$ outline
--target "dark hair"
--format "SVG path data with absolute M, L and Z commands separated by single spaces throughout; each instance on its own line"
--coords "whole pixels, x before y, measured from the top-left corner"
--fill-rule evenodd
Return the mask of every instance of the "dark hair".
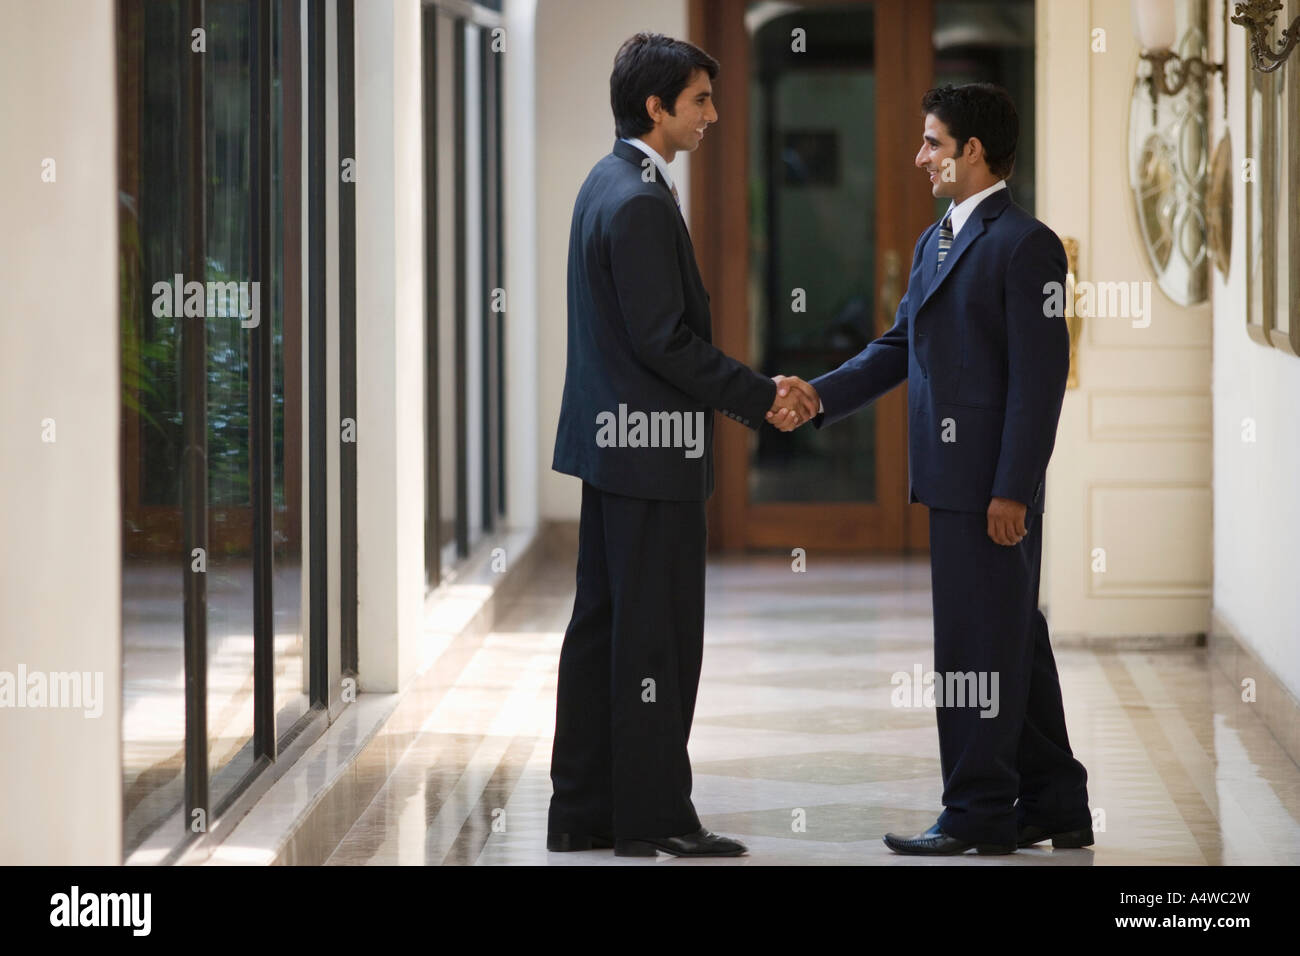
M 957 140 L 957 152 L 961 152 L 970 138 L 978 138 L 983 147 L 986 161 L 991 172 L 1000 178 L 1008 178 L 1013 170 L 1019 130 L 1018 116 L 1014 104 L 1005 89 L 990 83 L 975 83 L 959 86 L 946 86 L 930 89 L 923 95 L 922 108 L 925 114 L 932 114 L 945 124 L 949 132 Z
M 655 127 L 645 107 L 647 97 L 657 95 L 670 115 L 674 115 L 676 100 L 697 70 L 705 70 L 711 80 L 716 78 L 719 66 L 716 60 L 693 44 L 656 33 L 639 32 L 623 43 L 616 55 L 610 79 L 610 96 L 617 136 L 621 138 L 634 138 L 649 132 Z

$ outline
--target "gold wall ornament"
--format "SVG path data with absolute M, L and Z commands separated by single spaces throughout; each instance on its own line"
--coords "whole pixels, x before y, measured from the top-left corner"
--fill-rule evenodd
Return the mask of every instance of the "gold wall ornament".
M 1205 201 L 1210 155 L 1207 89 L 1203 79 L 1183 84 L 1180 92 L 1153 100 L 1148 96 L 1148 78 L 1138 72 L 1130 96 L 1127 164 L 1133 209 L 1146 260 L 1157 285 L 1176 305 L 1190 306 L 1206 301 L 1210 291 L 1211 266 L 1208 248 Z M 1148 49 L 1174 49 L 1181 60 L 1206 59 L 1206 5 L 1202 2 L 1186 1 L 1167 5 L 1147 4 L 1141 9 L 1165 11 L 1163 27 Z
M 1178 205 L 1175 180 L 1173 149 L 1159 134 L 1152 134 L 1146 139 L 1138 160 L 1136 182 L 1133 186 L 1137 203 L 1139 224 L 1146 249 L 1157 272 L 1163 272 L 1168 266 L 1174 251 L 1174 214 Z
M 1248 72 L 1246 80 L 1247 87 L 1245 144 L 1243 152 L 1249 164 L 1243 168 L 1245 243 L 1242 259 L 1246 291 L 1246 330 L 1251 339 L 1261 345 L 1271 346 L 1269 331 L 1274 310 L 1277 220 L 1276 181 L 1278 146 L 1274 117 L 1279 75 L 1265 72 Z
M 1149 71 L 1145 78 L 1151 105 L 1153 126 L 1158 124 L 1160 96 L 1175 97 L 1190 84 L 1204 88 L 1210 75 L 1218 73 L 1223 89 L 1226 116 L 1227 82 L 1226 53 L 1227 0 L 1222 0 L 1224 24 L 1224 55 L 1218 63 L 1210 59 L 1204 45 L 1188 48 L 1185 39 L 1178 49 L 1173 49 L 1180 35 L 1180 22 L 1188 18 L 1187 10 L 1178 8 L 1174 0 L 1132 0 L 1133 31 L 1140 47 L 1139 59 L 1149 64 Z M 1203 21 L 1205 0 L 1186 0 L 1200 8 L 1193 16 L 1197 21 Z
M 1275 87 L 1270 119 L 1274 144 L 1272 163 L 1274 167 L 1272 201 L 1277 211 L 1274 219 L 1272 236 L 1273 290 L 1273 307 L 1269 322 L 1269 335 L 1273 347 L 1293 356 L 1300 356 L 1300 207 L 1300 117 L 1300 55 L 1291 70 L 1274 72 Z M 1300 10 L 1300 0 L 1288 0 L 1287 12 Z
M 1069 367 L 1066 390 L 1079 388 L 1077 351 L 1082 328 L 1083 317 L 1077 307 L 1076 279 L 1078 272 L 1079 241 L 1072 237 L 1063 237 L 1062 242 L 1067 256 L 1066 301 L 1066 317 L 1069 336 Z
M 1196 57 L 1184 58 L 1172 50 L 1141 51 L 1140 59 L 1148 61 L 1152 66 L 1147 80 L 1149 92 L 1154 107 L 1159 95 L 1174 96 L 1181 92 L 1191 80 L 1204 85 L 1207 75 L 1224 71 L 1223 64 L 1206 61 Z
M 1231 264 L 1234 171 L 1232 167 L 1232 147 L 1229 133 L 1225 131 L 1214 152 L 1210 168 L 1207 202 L 1208 243 L 1212 261 L 1227 282 Z
M 1289 73 L 1272 67 L 1271 59 L 1261 68 L 1246 71 L 1245 140 L 1242 174 L 1244 181 L 1244 246 L 1236 258 L 1243 273 L 1246 296 L 1245 320 L 1247 334 L 1258 344 L 1300 357 L 1300 296 L 1296 295 L 1300 277 L 1295 250 L 1300 249 L 1300 186 L 1300 121 L 1295 117 L 1300 106 L 1300 61 Z M 1267 27 L 1275 10 L 1284 9 L 1289 13 L 1300 8 L 1300 0 L 1288 0 L 1288 4 L 1254 4 L 1254 10 Z M 1300 16 L 1284 34 L 1284 46 L 1294 46 L 1300 29 Z M 1254 57 L 1259 38 L 1257 32 L 1237 35 Z M 1239 4 L 1234 23 L 1249 17 L 1242 9 L 1251 5 Z M 1273 59 L 1286 55 L 1279 49 Z
M 1300 39 L 1300 16 L 1296 17 L 1287 28 L 1282 30 L 1275 50 L 1268 35 L 1275 23 L 1278 14 L 1285 6 L 1280 0 L 1247 0 L 1236 3 L 1231 22 L 1247 29 L 1249 37 L 1249 50 L 1253 68 L 1258 72 L 1270 73 L 1280 69 Z

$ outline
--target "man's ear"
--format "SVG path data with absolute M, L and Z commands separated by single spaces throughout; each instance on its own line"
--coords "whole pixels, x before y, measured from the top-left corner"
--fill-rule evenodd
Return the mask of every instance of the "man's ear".
M 645 109 L 652 122 L 658 125 L 663 110 L 661 98 L 656 94 L 652 94 L 645 100 Z
M 977 163 L 984 158 L 984 148 L 982 142 L 976 137 L 973 136 L 968 139 L 963 151 L 963 156 L 969 163 Z

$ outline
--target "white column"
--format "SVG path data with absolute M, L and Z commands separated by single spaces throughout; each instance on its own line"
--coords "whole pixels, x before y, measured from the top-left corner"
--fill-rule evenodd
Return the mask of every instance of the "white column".
M 122 853 L 121 666 L 120 411 L 115 32 L 113 3 L 0 1 L 0 123 L 5 145 L 0 151 L 0 279 L 6 317 L 0 324 L 0 440 L 5 462 L 0 478 L 0 672 L 88 672 L 100 693 L 98 717 L 81 708 L 0 707 L 0 864 L 119 865 Z M 52 162 L 53 182 L 41 179 L 47 160 Z
M 422 627 L 423 589 L 424 414 L 423 405 L 423 212 L 420 17 L 419 0 L 377 0 L 356 5 L 358 520 L 359 653 L 362 690 L 391 691 L 400 688 L 413 673 L 416 643 Z
M 507 523 L 514 529 L 532 528 L 538 523 L 539 403 L 537 165 L 534 34 L 536 0 L 506 0 L 503 10 L 506 46 L 503 65 L 503 161 L 506 279 L 505 358 L 506 473 Z

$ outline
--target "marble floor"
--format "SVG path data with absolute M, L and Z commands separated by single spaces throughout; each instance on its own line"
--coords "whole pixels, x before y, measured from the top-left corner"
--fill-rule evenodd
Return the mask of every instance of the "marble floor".
M 880 841 L 884 831 L 923 831 L 940 812 L 941 783 L 933 708 L 892 706 L 892 674 L 932 668 L 928 561 L 867 559 L 815 563 L 806 573 L 792 574 L 788 559 L 749 556 L 710 563 L 704 668 L 691 743 L 695 804 L 704 826 L 746 842 L 749 856 L 722 860 L 616 858 L 610 850 L 548 854 L 545 839 L 557 658 L 573 599 L 573 562 L 555 561 L 542 568 L 498 618 L 493 632 L 463 649 L 466 659 L 373 801 L 327 859 L 327 864 L 650 865 L 860 864 L 969 866 L 1300 863 L 1300 770 L 1201 649 L 1128 652 L 1065 647 L 1056 651 L 1072 748 L 1087 769 L 1097 844 L 1084 850 L 1025 849 L 1009 856 L 922 858 L 893 855 Z
M 139 862 L 160 862 L 185 837 L 184 802 L 185 698 L 183 573 L 172 561 L 131 557 L 124 561 L 122 575 L 123 786 L 125 855 Z M 251 558 L 220 556 L 209 560 L 207 581 L 206 684 L 209 775 L 214 804 L 222 800 L 253 766 L 253 571 Z M 274 646 L 276 727 L 278 739 L 309 709 L 306 650 L 300 605 L 301 563 L 277 553 L 275 564 Z

